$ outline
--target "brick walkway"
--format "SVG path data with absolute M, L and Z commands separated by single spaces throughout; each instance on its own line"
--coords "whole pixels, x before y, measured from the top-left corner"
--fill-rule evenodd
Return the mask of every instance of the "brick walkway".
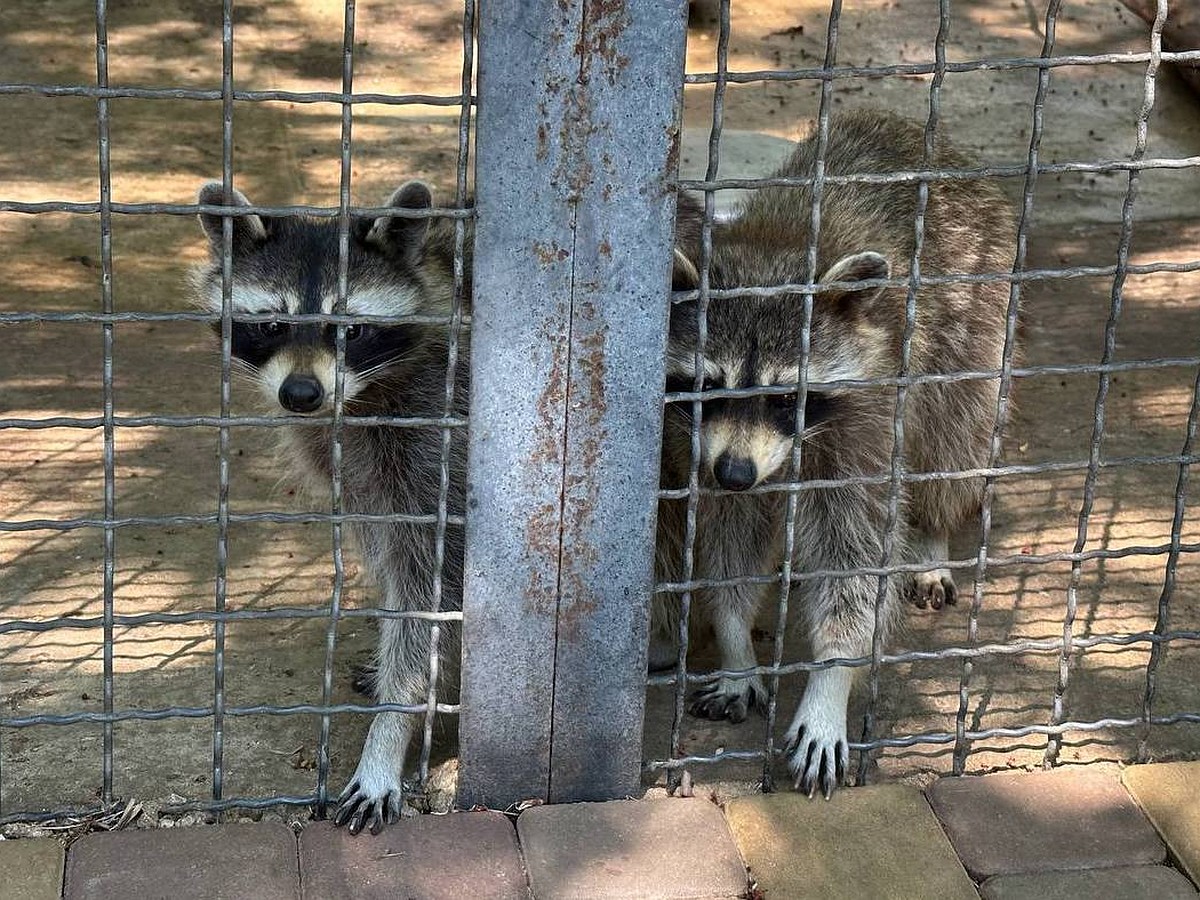
M 515 829 L 508 817 L 487 811 L 406 820 L 376 837 L 355 837 L 316 822 L 297 836 L 283 825 L 245 825 L 124 831 L 83 836 L 66 851 L 53 839 L 0 841 L 1 894 L 8 900 L 260 898 L 373 900 L 377 898 L 587 898 L 840 898 L 859 900 L 916 898 L 1010 900 L 1170 900 L 1199 897 L 1194 884 L 1200 877 L 1200 761 L 1118 768 L 1098 765 L 1033 773 L 1008 773 L 937 781 L 925 794 L 912 787 L 885 785 L 840 791 L 829 803 L 789 793 L 739 798 L 720 808 L 699 798 L 534 807 L 519 815 Z

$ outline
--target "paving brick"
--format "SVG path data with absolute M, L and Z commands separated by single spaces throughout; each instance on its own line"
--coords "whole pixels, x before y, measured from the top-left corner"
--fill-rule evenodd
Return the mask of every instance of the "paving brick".
M 64 900 L 224 900 L 298 900 L 299 888 L 295 835 L 283 825 L 232 825 L 135 830 L 83 836 L 68 848 Z
M 1200 884 L 1200 787 L 1200 761 L 1131 766 L 1123 771 L 1122 778 L 1125 785 L 1165 839 L 1172 853 L 1194 882 Z
M 964 900 L 978 895 L 921 792 L 903 785 L 882 785 L 838 791 L 828 803 L 790 792 L 734 799 L 726 805 L 726 815 L 732 833 L 753 878 L 767 898 L 821 898 L 853 900 L 864 898 Z
M 415 817 L 389 826 L 376 836 L 363 833 L 356 837 L 323 821 L 307 827 L 300 835 L 300 864 L 302 895 L 307 900 L 444 900 L 527 900 L 529 893 L 513 826 L 505 816 L 491 811 Z
M 8 900 L 59 900 L 61 894 L 65 853 L 61 844 L 54 838 L 0 841 L 0 871 L 3 875 L 3 896 Z
M 1163 843 L 1119 782 L 1115 768 L 1106 765 L 1038 772 L 1008 772 L 977 777 L 943 778 L 929 787 L 928 798 L 968 871 L 978 880 L 996 875 L 1055 870 L 1071 870 L 1160 863 L 1166 858 Z
M 533 807 L 518 817 L 518 833 L 536 900 L 609 900 L 613 898 L 650 898 L 654 900 L 728 898 L 744 895 L 747 885 L 745 870 L 719 809 L 705 799 L 674 799 L 571 804 Z
M 989 879 L 979 888 L 983 900 L 1088 900 L 1194 900 L 1199 895 L 1191 883 L 1177 871 L 1163 866 L 1135 866 L 1070 872 L 1053 872 L 998 876 Z

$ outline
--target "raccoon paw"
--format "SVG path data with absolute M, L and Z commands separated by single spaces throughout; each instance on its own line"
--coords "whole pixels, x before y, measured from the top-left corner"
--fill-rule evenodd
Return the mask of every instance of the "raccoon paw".
M 907 592 L 909 601 L 919 608 L 924 609 L 930 606 L 937 611 L 945 605 L 955 605 L 957 601 L 957 588 L 948 569 L 938 569 L 930 571 L 916 573 L 909 583 Z
M 785 753 L 796 790 L 803 792 L 811 799 L 819 786 L 826 800 L 830 799 L 835 788 L 842 783 L 849 766 L 849 751 L 843 714 L 841 723 L 834 721 L 835 717 L 816 715 L 805 715 L 803 704 L 786 736 Z
M 403 788 L 398 779 L 356 772 L 355 776 L 341 793 L 333 820 L 334 825 L 340 827 L 346 824 L 351 835 L 356 835 L 366 826 L 372 835 L 379 834 L 383 827 L 399 819 L 403 801 Z
M 712 684 L 693 692 L 690 698 L 689 713 L 695 717 L 716 720 L 726 719 L 736 724 L 745 721 L 749 710 L 753 708 L 765 709 L 767 693 L 760 676 L 740 679 L 723 678 Z

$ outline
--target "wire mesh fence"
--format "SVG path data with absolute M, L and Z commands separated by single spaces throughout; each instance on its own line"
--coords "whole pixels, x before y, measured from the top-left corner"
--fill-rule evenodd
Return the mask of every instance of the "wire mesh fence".
M 694 282 L 674 285 L 671 341 L 687 316 L 697 340 L 667 352 L 691 374 L 667 383 L 666 416 L 684 410 L 683 469 L 663 476 L 655 602 L 670 606 L 670 665 L 649 676 L 641 781 L 675 786 L 684 771 L 773 790 L 808 769 L 803 740 L 787 727 L 816 673 L 859 672 L 847 722 L 848 780 L 1026 764 L 1196 755 L 1200 714 L 1191 556 L 1200 546 L 1187 517 L 1200 385 L 1191 310 L 1199 271 L 1195 105 L 1164 68 L 1200 63 L 1200 48 L 1164 50 L 1165 3 L 1152 23 L 1052 0 L 1034 17 L 945 0 L 918 11 L 724 1 L 708 26 L 694 3 L 683 83 L 621 82 L 637 34 L 656 34 L 642 12 L 581 12 L 583 34 L 606 34 L 582 59 L 618 93 L 683 94 L 683 166 L 678 230 L 695 229 Z M 432 806 L 452 804 L 454 733 L 461 708 L 446 666 L 460 624 L 471 649 L 471 591 L 503 593 L 476 569 L 460 613 L 453 547 L 481 513 L 462 499 L 452 451 L 469 426 L 458 388 L 466 369 L 500 409 L 510 385 L 484 379 L 468 353 L 472 294 L 499 294 L 498 281 L 472 279 L 473 176 L 487 192 L 521 183 L 497 154 L 474 172 L 476 40 L 504 47 L 504 18 L 467 2 L 430 4 L 402 28 L 391 5 L 346 2 L 335 20 L 301 2 L 299 28 L 260 3 L 209 11 L 116 9 L 99 0 L 91 10 L 55 6 L 59 44 L 8 9 L 0 99 L 26 131 L 5 146 L 0 208 L 11 289 L 0 310 L 11 348 L 0 428 L 6 451 L 0 669 L 0 824 L 86 814 L 134 797 L 163 797 L 162 814 L 309 806 L 326 815 L 351 776 L 372 715 L 398 713 L 413 729 L 408 785 Z M 644 660 L 616 648 L 603 666 L 572 662 L 602 640 L 567 626 L 574 589 L 560 564 L 548 633 L 505 634 L 511 667 L 476 649 L 491 706 L 503 705 L 550 797 L 571 797 L 574 759 L 558 768 L 539 742 L 630 730 L 569 701 L 644 681 Z M 838 190 L 907 191 L 905 253 L 852 285 L 899 298 L 900 325 L 886 375 L 818 372 L 824 306 L 845 281 L 826 282 Z M 330 406 L 302 422 L 328 430 L 331 467 L 322 496 L 297 501 L 295 467 L 264 448 L 302 423 L 294 415 L 258 414 L 239 388 L 235 325 L 328 329 L 334 360 Z M 355 222 L 396 215 L 394 207 L 355 205 L 411 175 L 431 180 L 445 199 L 391 221 L 443 220 L 451 241 L 449 305 L 435 313 L 369 314 L 352 304 Z M 327 310 L 235 306 L 238 223 L 300 215 L 333 228 L 334 277 Z M 431 327 L 445 335 L 435 408 L 416 416 L 354 409 L 347 332 L 365 325 Z M 428 434 L 439 461 L 422 509 L 380 512 L 347 501 L 345 445 L 376 429 Z M 789 405 L 778 474 L 732 489 L 718 483 L 705 426 L 772 396 Z M 1009 265 L 968 270 L 937 258 L 942 197 L 999 187 L 1014 208 Z M 922 366 L 927 297 L 941 289 L 1001 295 L 997 352 L 974 365 Z M 429 606 L 384 610 L 347 533 L 404 525 L 430 535 Z M 929 392 L 983 385 L 993 394 L 980 453 L 965 464 L 930 467 L 911 459 L 928 425 L 911 412 Z M 637 188 L 632 168 L 604 170 L 609 136 L 630 126 L 599 103 L 581 128 L 548 135 L 596 164 L 596 198 L 542 156 L 537 127 L 512 132 L 575 208 L 623 217 L 607 193 Z M 803 240 L 768 279 L 741 278 L 726 265 L 737 218 L 770 190 L 802 198 Z M 766 378 L 721 370 L 722 308 L 787 301 L 799 351 Z M 847 108 L 895 108 L 917 123 L 917 163 L 844 169 L 825 156 Z M 428 635 L 418 703 L 355 696 L 350 666 L 367 663 L 374 631 L 403 619 Z M 881 398 L 868 416 L 882 451 L 873 467 L 812 473 L 822 437 L 804 426 L 823 395 Z M 815 653 L 803 645 L 814 597 L 850 582 L 871 587 L 862 652 Z M 814 507 L 847 492 L 874 497 L 870 559 L 814 558 Z M 977 483 L 981 504 L 943 549 L 914 555 L 906 517 L 917 492 Z M 714 569 L 721 504 L 777 511 L 763 565 Z M 719 597 L 734 594 L 754 605 L 749 667 L 715 656 L 701 629 Z M 181 272 L 204 248 L 195 215 L 219 216 L 215 309 L 185 308 Z M 907 613 L 908 628 L 885 640 L 904 583 L 943 569 L 958 581 L 957 608 Z M 462 776 L 480 798 L 500 765 L 485 752 L 509 739 L 493 722 L 464 715 Z M 812 169 L 767 175 L 794 144 L 770 145 L 771 165 L 738 157 L 747 130 L 794 138 L 811 121 Z M 578 123 L 587 89 L 540 74 L 514 102 L 540 114 L 562 101 L 564 121 Z M 571 556 L 588 584 L 619 581 L 566 526 L 548 521 L 556 561 Z M 526 245 L 493 243 L 488 280 L 513 257 L 576 267 L 582 245 Z M 696 710 L 695 690 L 742 695 L 760 682 L 739 723 L 728 704 Z M 655 273 L 616 243 L 597 265 Z M 511 691 L 543 664 L 554 690 L 522 697 Z M 221 203 L 190 202 L 202 181 L 220 174 Z M 246 183 L 281 203 L 233 206 Z M 557 61 L 553 17 L 531 28 Z M 937 151 L 945 138 L 969 153 L 947 164 Z M 586 357 L 570 356 L 577 385 L 592 376 Z M 334 203 L 299 205 L 316 184 Z M 591 235 L 586 214 L 562 231 Z M 573 510 L 567 477 L 558 521 Z M 166 40 L 177 65 L 153 61 Z M 637 632 L 638 615 L 607 622 Z M 564 442 L 573 407 L 562 393 Z M 570 475 L 570 454 L 549 461 Z
M 254 67 L 249 58 L 235 53 L 235 5 L 226 1 L 218 11 L 220 90 L 119 86 L 110 85 L 109 28 L 115 18 L 127 36 L 139 24 L 99 1 L 94 10 L 95 79 L 93 84 L 7 83 L 2 89 L 6 95 L 39 97 L 83 96 L 96 104 L 95 158 L 99 163 L 99 202 L 2 200 L 4 212 L 38 216 L 56 213 L 99 218 L 100 258 L 84 260 L 99 269 L 100 311 L 5 310 L 5 325 L 98 324 L 102 332 L 101 416 L 6 416 L 0 424 L 11 435 L 28 429 L 60 434 L 66 429 L 102 433 L 103 505 L 99 515 L 7 518 L 1 527 L 7 534 L 60 535 L 97 529 L 103 536 L 101 585 L 95 614 L 27 615 L 22 596 L 12 596 L 2 625 L 11 652 L 18 655 L 23 635 L 80 632 L 79 648 L 86 660 L 90 634 L 95 634 L 101 652 L 99 709 L 87 709 L 94 696 L 84 691 L 71 712 L 7 716 L 4 725 L 10 752 L 6 767 L 16 800 L 0 795 L 2 821 L 58 819 L 111 808 L 115 801 L 138 796 L 118 781 L 121 771 L 136 772 L 150 746 L 126 735 L 124 753 L 118 744 L 117 729 L 126 723 L 201 721 L 211 730 L 210 765 L 196 765 L 193 743 L 186 751 L 158 745 L 170 765 L 188 760 L 195 768 L 184 777 L 204 790 L 172 790 L 159 807 L 167 816 L 192 810 L 259 809 L 278 806 L 313 806 L 321 815 L 340 786 L 330 784 L 333 717 L 349 713 L 402 714 L 416 722 L 415 777 L 423 783 L 428 777 L 435 722 L 458 711 L 457 697 L 449 696 L 438 666 L 441 631 L 462 621 L 457 598 L 442 607 L 447 533 L 463 529 L 463 509 L 450 498 L 450 444 L 466 425 L 456 390 L 467 320 L 465 303 L 470 263 L 464 264 L 467 222 L 472 213 L 467 188 L 471 128 L 474 33 L 474 3 L 460 4 L 447 19 L 456 19 L 461 51 L 458 81 L 446 95 L 355 92 L 356 55 L 366 43 L 356 29 L 357 4 L 347 2 L 338 32 L 339 90 L 235 91 L 234 64 Z M 392 216 L 394 208 L 353 206 L 351 202 L 352 171 L 364 169 L 352 128 L 373 105 L 457 108 L 455 160 L 449 180 L 451 207 L 419 210 L 416 217 L 439 217 L 450 223 L 452 258 L 449 302 L 439 315 L 424 311 L 399 315 L 385 308 L 380 316 L 345 311 L 351 284 L 351 228 L 376 216 Z M 223 197 L 216 203 L 118 203 L 113 200 L 113 145 L 113 105 L 130 100 L 216 103 L 220 108 L 219 133 L 210 137 Z M 292 104 L 333 104 L 338 111 L 336 206 L 247 206 L 233 209 L 235 170 L 241 180 L 246 167 L 235 164 L 235 118 L 252 118 L 247 106 L 274 101 Z M 121 216 L 185 216 L 192 221 L 198 212 L 220 216 L 219 235 L 214 241 L 216 308 L 202 311 L 117 308 L 113 240 Z M 129 324 L 155 326 L 178 322 L 213 325 L 218 334 L 219 409 L 216 414 L 119 415 L 114 367 L 122 354 L 118 329 Z M 299 215 L 336 224 L 334 284 L 326 284 L 325 310 L 299 309 L 283 301 L 290 287 L 276 285 L 280 300 L 251 310 L 234 303 L 234 237 L 241 222 L 270 223 Z M 354 414 L 347 382 L 347 331 L 372 327 L 438 327 L 446 332 L 441 412 L 419 416 Z M 330 399 L 314 417 L 243 414 L 233 406 L 234 371 L 257 371 L 235 352 L 235 329 L 265 327 L 279 329 L 313 327 L 329 333 L 336 357 Z M 118 500 L 118 434 L 127 429 L 174 429 L 216 438 L 215 512 L 125 515 Z M 378 511 L 361 502 L 346 504 L 342 459 L 346 436 L 359 429 L 408 429 L 429 432 L 440 449 L 440 477 L 433 487 L 431 507 L 418 511 Z M 231 564 L 231 531 L 260 524 L 285 527 L 318 525 L 329 529 L 329 547 L 317 556 L 332 573 L 327 599 L 314 603 L 243 604 L 247 594 Z M 428 689 L 409 703 L 335 696 L 334 665 L 346 620 L 384 623 L 406 620 L 428 631 L 426 660 L 415 667 L 428 671 Z M 243 623 L 280 623 L 286 626 L 307 622 L 322 632 L 323 658 L 301 702 L 282 703 L 277 692 L 265 702 L 231 702 L 227 674 L 228 632 Z M 344 608 L 347 574 L 345 529 L 372 535 L 399 524 L 433 531 L 430 583 L 431 601 L 428 609 Z M 119 573 L 131 567 L 119 565 L 118 539 L 146 540 L 140 529 L 171 530 L 197 527 L 216 539 L 211 601 L 177 613 L 164 603 L 131 604 L 129 594 L 120 590 Z M 327 430 L 330 476 L 301 511 L 270 509 L 236 496 L 236 458 L 263 450 L 234 439 L 238 429 L 298 432 L 300 424 Z M 156 703 L 156 691 L 123 691 L 117 661 L 140 636 L 163 626 L 183 626 L 209 647 L 203 656 L 212 684 L 207 703 Z M 312 731 L 295 750 L 281 755 L 309 783 L 298 790 L 281 790 L 283 783 L 258 782 L 241 796 L 231 796 L 225 773 L 228 762 L 227 733 L 237 733 L 235 721 L 263 717 L 296 721 L 300 733 Z M 37 726 L 65 726 L 95 724 L 102 735 L 91 764 L 100 766 L 93 803 L 64 806 L 62 801 L 79 796 L 78 784 L 22 790 L 39 781 L 38 771 L 55 769 L 49 757 L 70 747 L 70 739 L 44 739 L 31 764 L 21 736 Z M 285 453 L 277 463 L 292 482 L 306 459 Z M 311 549 L 312 539 L 301 537 L 296 551 Z M 121 604 L 142 607 L 135 613 L 121 613 Z M 81 11 L 73 26 L 88 22 Z M 165 10 L 167 18 L 187 11 Z
M 898 760 L 915 756 L 926 761 L 948 754 L 950 772 L 963 773 L 973 753 L 984 767 L 1021 761 L 1051 765 L 1058 761 L 1064 742 L 1071 746 L 1073 758 L 1090 758 L 1080 747 L 1093 743 L 1111 743 L 1115 757 L 1144 759 L 1157 754 L 1194 754 L 1195 698 L 1168 709 L 1156 707 L 1156 681 L 1168 645 L 1185 654 L 1196 635 L 1187 605 L 1171 626 L 1170 612 L 1181 555 L 1186 553 L 1187 489 L 1195 426 L 1194 358 L 1168 360 L 1148 351 L 1144 358 L 1119 360 L 1117 335 L 1129 277 L 1169 271 L 1195 272 L 1194 246 L 1183 243 L 1183 261 L 1156 261 L 1140 265 L 1130 262 L 1140 181 L 1147 170 L 1178 167 L 1195 171 L 1196 156 L 1148 158 L 1148 124 L 1155 109 L 1156 81 L 1164 61 L 1191 61 L 1191 52 L 1165 54 L 1160 38 L 1167 12 L 1164 5 L 1142 36 L 1147 52 L 1063 53 L 1056 43 L 1057 28 L 1064 15 L 1064 4 L 1049 2 L 1040 21 L 1041 53 L 1035 57 L 949 59 L 948 42 L 954 33 L 962 43 L 976 41 L 978 32 L 963 36 L 961 19 L 952 25 L 953 12 L 962 15 L 961 5 L 943 2 L 919 15 L 933 33 L 926 51 L 933 61 L 882 65 L 842 63 L 838 38 L 847 31 L 841 4 L 834 3 L 823 21 L 817 15 L 786 31 L 793 38 L 810 29 L 811 43 L 825 45 L 808 56 L 823 60 L 821 65 L 785 70 L 730 71 L 728 56 L 733 35 L 729 5 L 722 5 L 715 20 L 715 70 L 689 74 L 688 84 L 711 85 L 711 128 L 705 169 L 700 177 L 680 180 L 684 189 L 704 192 L 703 228 L 696 283 L 674 302 L 688 304 L 686 315 L 696 317 L 695 378 L 666 399 L 685 408 L 691 427 L 690 462 L 680 483 L 661 493 L 664 502 L 687 503 L 681 559 L 672 567 L 677 574 L 657 585 L 658 597 L 678 604 L 678 653 L 672 672 L 652 675 L 649 683 L 672 688 L 671 740 L 658 746 L 667 752 L 646 762 L 648 771 L 668 774 L 668 784 L 675 785 L 683 768 L 702 772 L 718 763 L 755 761 L 762 767 L 756 777 L 748 766 L 717 768 L 728 776 L 753 778 L 770 790 L 782 771 L 779 756 L 791 756 L 787 780 L 812 791 L 813 741 L 805 741 L 805 730 L 821 724 L 808 707 L 814 674 L 844 664 L 865 674 L 859 727 L 851 721 L 849 748 L 858 751 L 857 781 L 869 778 L 873 759 L 890 753 L 891 770 L 908 775 L 915 767 Z M 877 191 L 898 183 L 913 186 L 907 220 L 913 236 L 911 261 L 900 267 L 903 277 L 883 283 L 899 291 L 893 299 L 904 304 L 904 326 L 891 363 L 896 374 L 874 379 L 850 378 L 827 384 L 807 380 L 822 361 L 820 351 L 810 345 L 815 305 L 835 287 L 818 283 L 817 250 L 820 239 L 823 191 L 859 183 Z M 855 470 L 855 447 L 841 447 L 846 477 L 812 477 L 818 463 L 803 466 L 803 453 L 820 455 L 822 438 L 818 432 L 796 440 L 784 472 L 751 485 L 713 482 L 720 461 L 707 453 L 707 445 L 738 447 L 739 436 L 724 433 L 730 419 L 740 418 L 742 452 L 763 457 L 749 432 L 760 425 L 748 408 L 754 396 L 780 397 L 795 404 L 795 434 L 804 434 L 806 398 L 863 389 L 874 384 L 895 392 L 890 455 L 873 471 Z M 719 177 L 727 92 L 731 85 L 785 83 L 811 80 L 818 85 L 813 101 L 815 122 L 806 166 L 799 171 L 787 167 L 769 178 Z M 1126 158 L 1045 160 L 1044 140 L 1056 124 L 1046 113 L 1052 78 L 1070 78 L 1070 67 L 1095 67 L 1114 63 L 1136 67 L 1138 96 L 1126 129 L 1132 148 Z M 997 164 L 961 158 L 952 166 L 934 165 L 935 142 L 957 123 L 957 139 L 972 142 L 990 156 L 996 152 L 963 131 L 961 118 L 948 127 L 942 110 L 947 76 L 976 72 L 998 72 L 1032 69 L 1030 103 L 1019 111 L 1027 157 L 1022 165 Z M 926 231 L 930 203 L 947 203 L 937 192 L 959 180 L 983 185 L 1003 179 L 1018 181 L 1021 190 L 1009 192 L 1016 201 L 1017 224 L 1011 270 L 972 271 L 939 269 L 937 259 L 927 274 L 921 248 L 936 248 L 943 235 Z M 864 157 L 861 172 L 836 159 L 830 169 L 824 155 L 834 139 L 835 109 L 848 87 L 862 92 L 865 79 L 921 74 L 923 142 L 921 165 L 912 165 L 895 153 L 890 167 Z M 1047 199 L 1051 175 L 1057 181 L 1066 172 L 1120 173 L 1126 179 L 1111 253 L 1115 263 L 1098 266 L 1031 266 L 1030 241 L 1048 238 L 1035 227 L 1035 196 L 1041 209 L 1062 204 L 1062 191 Z M 976 371 L 953 371 L 940 360 L 918 371 L 909 367 L 920 305 L 938 304 L 938 290 L 955 283 L 983 286 L 1000 282 L 1007 298 L 1002 349 L 987 365 L 968 366 Z M 1041 356 L 1035 364 L 1024 364 L 1018 349 L 1018 334 L 1030 332 L 1017 324 L 1022 303 L 1032 319 L 1041 296 L 1027 297 L 1052 281 L 1085 278 L 1095 275 L 1108 279 L 1107 314 L 1092 313 L 1106 322 L 1096 362 L 1069 362 L 1042 352 L 1029 351 L 1028 357 Z M 1095 378 L 1088 440 L 1081 458 L 1052 458 L 1030 463 L 1006 461 L 1006 456 L 1024 454 L 1029 442 L 1039 439 L 1020 422 L 1024 443 L 1013 445 L 1010 397 L 1034 379 L 1086 374 Z M 917 419 L 918 436 L 905 441 L 906 398 L 932 385 L 956 385 L 986 379 L 997 385 L 993 411 L 987 418 L 988 447 L 973 463 L 935 471 L 920 459 L 922 441 L 935 442 L 928 420 Z M 1113 380 L 1121 377 L 1114 365 L 1126 372 L 1178 370 L 1171 382 L 1185 394 L 1175 414 L 1180 423 L 1174 432 L 1179 452 L 1163 452 L 1160 462 L 1142 454 L 1116 459 L 1104 445 L 1114 443 L 1109 408 Z M 994 511 L 1024 478 L 1065 472 L 1080 473 L 1073 540 L 1048 552 L 1034 552 L 1029 540 L 1019 552 L 999 552 L 993 530 Z M 1113 546 L 1108 539 L 1095 540 L 1094 513 L 1109 472 L 1146 469 L 1162 464 L 1174 472 L 1170 493 L 1169 539 L 1138 546 Z M 896 615 L 890 582 L 940 570 L 971 580 L 973 589 L 960 591 L 969 598 L 965 635 L 943 628 L 914 637 L 928 646 L 895 651 L 884 643 L 887 622 Z M 759 365 L 750 354 L 777 352 L 746 344 L 727 317 L 713 332 L 707 320 L 716 304 L 762 304 L 769 297 L 786 297 L 793 301 L 795 326 L 802 335 L 798 364 L 799 379 L 764 392 L 772 383 L 758 371 L 750 378 L 744 368 Z M 836 493 L 838 488 L 885 487 L 886 503 L 881 506 L 882 539 L 869 566 L 824 565 L 822 556 L 804 552 L 797 542 L 820 540 L 813 532 L 831 527 L 820 519 L 819 500 L 803 501 L 832 490 L 830 505 L 851 502 Z M 986 607 L 1009 601 L 1004 586 L 1015 568 L 1027 574 L 1058 563 L 1069 564 L 1058 607 L 1060 638 L 1045 634 L 1035 639 L 1013 633 L 991 641 L 981 638 L 981 617 Z M 796 646 L 797 604 L 802 610 L 839 593 L 838 582 L 869 575 L 878 585 L 871 638 L 854 653 L 835 654 L 818 645 L 806 650 Z M 983 480 L 980 509 L 971 519 L 972 538 L 958 541 L 965 547 L 961 554 L 951 557 L 943 544 L 938 553 L 922 555 L 905 520 L 914 505 L 913 492 L 939 480 L 956 484 L 971 479 Z M 779 226 L 767 203 L 751 198 L 717 216 L 716 191 L 740 188 L 766 192 L 792 187 L 794 202 L 812 217 L 808 223 L 796 216 L 797 232 L 807 233 L 806 260 L 781 262 L 777 259 L 752 261 L 738 269 L 730 260 L 752 256 L 736 227 L 740 216 L 748 221 L 744 231 L 770 248 L 767 253 L 786 253 L 786 243 L 766 229 Z M 722 648 L 716 671 L 688 670 L 688 640 L 699 632 L 688 624 L 698 608 L 721 645 L 723 608 L 740 603 L 761 604 L 757 658 L 752 666 L 730 664 L 738 655 Z M 1135 589 L 1143 604 L 1137 627 L 1128 627 L 1128 615 L 1112 630 L 1095 627 L 1095 610 L 1099 604 L 1129 601 L 1093 584 L 1090 568 L 1111 559 L 1156 559 L 1162 567 L 1161 590 L 1154 599 Z M 781 516 L 784 525 L 775 540 L 783 545 L 759 557 L 756 571 L 721 572 L 729 543 L 752 538 L 728 534 L 719 517 L 738 521 L 736 506 L 718 507 L 719 498 L 757 495 L 760 516 Z M 1102 655 L 1120 646 L 1142 649 L 1136 664 L 1126 660 L 1121 664 L 1141 671 L 1144 680 L 1136 702 L 1130 703 L 1129 684 L 1092 703 L 1090 697 L 1073 705 L 1097 711 L 1095 718 L 1070 715 L 1073 672 L 1087 668 L 1089 652 Z M 927 667 L 923 681 L 937 683 L 945 695 L 935 700 L 945 715 L 932 719 L 929 731 L 898 727 L 896 719 L 911 713 L 912 701 L 896 700 L 899 687 L 881 704 L 881 684 L 906 678 L 922 663 L 935 660 L 960 666 L 956 678 L 947 670 Z M 743 731 L 707 731 L 688 726 L 688 710 L 705 717 L 742 719 L 746 713 L 744 701 L 736 708 L 710 698 L 728 697 L 730 678 L 745 686 L 737 690 L 749 694 L 751 679 L 765 680 L 765 694 L 751 697 L 766 713 L 758 744 Z M 1023 707 L 993 710 L 988 706 L 1000 689 L 994 685 L 1006 677 L 1029 683 L 1026 660 L 1043 655 L 1058 659 L 1054 671 L 1045 673 L 1034 690 L 1021 690 L 1018 695 L 1030 698 Z M 800 701 L 797 722 L 787 734 L 777 724 L 781 683 L 803 671 L 811 684 Z M 973 679 L 976 668 L 990 661 L 1006 661 L 995 681 L 981 688 Z M 1179 725 L 1182 733 L 1165 748 L 1152 748 L 1156 726 Z M 946 356 L 954 355 L 953 341 L 965 339 L 942 323 L 940 333 L 922 339 L 942 344 Z M 971 334 L 976 361 L 987 357 L 986 334 Z M 865 212 L 852 239 L 862 241 L 874 232 Z M 739 382 L 729 381 L 731 355 L 743 353 Z M 965 442 L 972 427 L 964 407 L 955 427 Z M 842 595 L 833 614 L 847 620 L 856 613 Z M 834 205 L 828 216 L 838 228 L 848 205 Z M 1027 528 L 1047 513 L 1026 508 Z M 765 274 L 766 284 L 745 278 L 745 270 Z M 845 237 L 833 237 L 822 248 L 845 247 Z M 1030 422 L 1049 425 L 1036 408 L 1027 417 Z M 1011 107 L 1004 107 L 1006 128 L 1015 129 Z M 860 525 L 848 507 L 844 528 Z M 1090 609 L 1091 621 L 1080 623 L 1081 603 Z M 745 404 L 739 418 L 724 403 Z M 1096 690 L 1085 671 L 1082 677 L 1085 692 Z M 919 325 L 928 330 L 933 313 L 925 313 Z M 704 528 L 717 532 L 719 537 L 705 541 Z M 910 96 L 904 105 L 911 114 L 917 101 Z M 1081 585 L 1087 583 L 1088 599 L 1081 602 Z M 758 312 L 760 324 L 776 312 Z M 702 505 L 710 495 L 714 498 L 706 515 Z M 1119 705 L 1125 713 L 1114 716 L 1112 708 Z M 699 689 L 689 704 L 689 689 Z M 1042 323 L 1055 317 L 1041 313 Z M 1013 592 L 1019 605 L 1023 591 Z M 707 749 L 692 749 L 707 740 Z M 1082 321 L 1069 324 L 1082 331 Z M 746 591 L 759 593 L 747 600 Z M 859 441 L 874 440 L 865 433 Z M 1068 263 L 1065 253 L 1057 262 Z

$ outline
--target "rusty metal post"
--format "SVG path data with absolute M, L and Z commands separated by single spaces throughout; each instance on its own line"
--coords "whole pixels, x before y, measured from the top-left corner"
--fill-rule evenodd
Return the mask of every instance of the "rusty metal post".
M 470 461 L 469 473 L 459 803 L 502 807 L 531 797 L 554 802 L 622 797 L 638 786 L 644 704 L 648 603 L 650 599 L 674 198 L 670 183 L 676 169 L 685 30 L 685 1 L 484 0 L 480 6 Z

